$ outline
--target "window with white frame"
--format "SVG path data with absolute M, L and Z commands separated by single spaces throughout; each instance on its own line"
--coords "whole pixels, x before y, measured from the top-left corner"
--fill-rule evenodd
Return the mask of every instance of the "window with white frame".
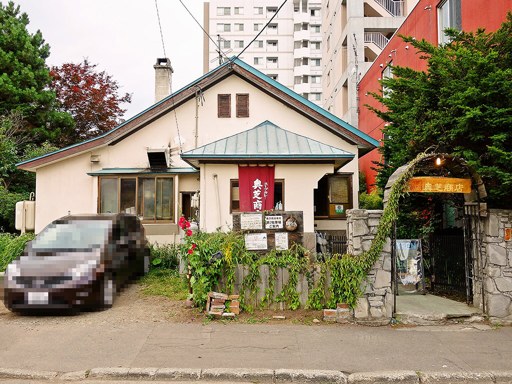
M 263 7 L 254 7 L 254 14 L 257 15 L 263 15 Z
M 217 26 L 217 31 L 220 32 L 230 32 L 231 30 L 231 25 L 229 24 L 222 23 L 218 23 Z
M 300 23 L 296 23 L 295 25 L 294 23 L 294 31 L 296 32 L 301 31 L 301 25 Z
M 310 61 L 311 66 L 320 66 L 321 60 L 318 58 L 311 58 Z
M 278 62 L 278 58 L 276 57 L 267 57 L 267 63 L 272 64 L 277 64 Z
M 254 26 L 254 31 L 259 31 L 263 28 L 263 24 L 261 23 L 255 23 L 253 24 Z
M 255 40 L 254 43 L 255 48 L 263 48 L 263 40 Z
M 267 40 L 267 47 L 272 48 L 277 48 L 278 46 L 278 41 L 276 40 Z
M 217 7 L 217 15 L 220 16 L 230 15 L 231 14 L 230 9 L 230 7 Z
M 263 63 L 263 57 L 254 57 L 254 65 L 262 65 Z
M 451 41 L 445 33 L 446 28 L 451 28 L 460 30 L 462 29 L 461 10 L 461 0 L 444 0 L 438 7 L 438 34 L 439 44 L 446 44 Z
M 320 50 L 321 46 L 321 43 L 319 42 L 311 42 L 311 49 L 316 50 Z
M 268 7 L 266 8 L 267 14 L 268 15 L 271 17 L 276 13 L 278 8 L 276 7 Z
M 392 62 L 390 62 L 384 69 L 382 72 L 382 79 L 388 79 L 393 78 L 392 67 Z M 389 97 L 392 91 L 391 89 L 383 85 L 382 88 L 382 94 L 384 98 L 385 98 Z
M 234 7 L 234 14 L 237 15 L 243 15 L 244 13 L 244 7 Z
M 237 31 L 244 31 L 244 24 L 242 23 L 235 23 L 234 26 L 234 30 Z
M 311 31 L 315 33 L 320 33 L 321 31 L 321 26 L 319 25 L 311 25 Z
M 302 76 L 295 76 L 294 79 L 294 84 L 301 84 L 302 82 Z
M 227 49 L 231 48 L 231 41 L 229 40 L 223 40 L 225 39 L 221 40 L 221 44 L 223 48 Z
M 242 40 L 235 40 L 234 42 L 235 48 L 243 48 L 244 46 L 244 41 Z
M 294 67 L 301 66 L 302 64 L 302 60 L 301 58 L 297 58 L 295 59 L 294 60 Z
M 271 31 L 275 31 L 275 33 L 278 29 L 278 24 L 276 23 L 270 23 L 267 28 Z
M 321 99 L 321 93 L 310 93 L 309 96 L 309 100 L 314 101 L 320 101 Z
M 311 9 L 310 11 L 310 15 L 314 17 L 319 17 L 320 15 L 320 9 Z
M 311 83 L 318 84 L 321 82 L 321 77 L 319 76 L 311 76 Z

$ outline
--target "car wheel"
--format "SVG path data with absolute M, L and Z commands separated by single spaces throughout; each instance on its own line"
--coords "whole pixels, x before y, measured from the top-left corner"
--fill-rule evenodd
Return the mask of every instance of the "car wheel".
M 101 296 L 101 304 L 103 309 L 107 309 L 112 307 L 113 303 L 116 293 L 116 285 L 115 281 L 112 276 L 105 275 L 102 283 Z

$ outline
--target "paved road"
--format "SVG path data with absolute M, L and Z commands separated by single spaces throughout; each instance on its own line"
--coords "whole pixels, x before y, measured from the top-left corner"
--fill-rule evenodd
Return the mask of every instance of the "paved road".
M 480 325 L 476 327 L 462 325 L 412 328 L 368 327 L 349 325 L 253 325 L 209 323 L 205 325 L 195 324 L 176 324 L 160 321 L 131 322 L 118 320 L 110 322 L 106 312 L 79 317 L 64 317 L 57 320 L 36 317 L 26 319 L 13 316 L 0 316 L 0 368 L 15 368 L 65 372 L 85 370 L 97 367 L 121 367 L 226 368 L 311 369 L 336 370 L 348 373 L 391 370 L 440 371 L 512 370 L 512 327 L 493 328 Z

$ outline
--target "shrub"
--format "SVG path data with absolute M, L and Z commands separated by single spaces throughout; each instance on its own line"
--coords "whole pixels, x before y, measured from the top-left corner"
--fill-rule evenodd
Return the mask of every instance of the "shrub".
M 382 199 L 377 190 L 374 190 L 370 193 L 362 192 L 359 196 L 359 208 L 362 209 L 374 210 L 377 209 L 382 209 L 383 205 L 383 203 Z
M 156 243 L 150 245 L 150 249 L 151 267 L 161 269 L 178 270 L 181 248 L 181 244 L 170 244 L 160 245 Z
M 24 249 L 27 242 L 31 240 L 35 237 L 33 233 L 28 233 L 21 235 L 17 235 L 5 233 L 0 233 L 0 271 L 4 271 L 9 263 L 17 257 L 21 255 Z

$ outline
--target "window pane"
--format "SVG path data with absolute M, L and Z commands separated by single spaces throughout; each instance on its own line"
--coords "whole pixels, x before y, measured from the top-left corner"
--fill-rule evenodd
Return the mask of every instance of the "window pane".
M 237 180 L 231 180 L 231 212 L 239 212 L 240 208 L 239 186 L 239 181 Z
M 139 196 L 138 202 L 139 206 L 137 211 L 140 217 L 141 215 L 143 219 L 149 219 L 153 220 L 155 217 L 155 178 L 139 178 Z
M 349 186 L 348 179 L 343 177 L 332 177 L 329 179 L 330 193 L 330 203 L 349 203 Z
M 134 178 L 132 179 L 121 179 L 120 185 L 121 191 L 120 197 L 121 203 L 120 208 L 120 212 L 131 214 L 136 214 L 136 179 Z
M 118 213 L 118 182 L 117 178 L 100 178 L 100 213 Z
M 156 181 L 156 219 L 163 220 L 172 220 L 173 204 L 173 179 L 169 178 L 158 178 Z

